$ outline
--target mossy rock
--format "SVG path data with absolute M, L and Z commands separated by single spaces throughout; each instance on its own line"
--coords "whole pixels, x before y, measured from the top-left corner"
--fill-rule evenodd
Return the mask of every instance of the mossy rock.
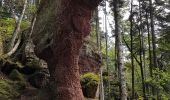
M 15 83 L 11 82 L 13 81 L 5 80 L 0 80 L 0 100 L 13 100 L 19 96 L 19 92 L 16 91 L 15 86 L 16 86 Z
M 18 70 L 14 69 L 9 75 L 9 78 L 15 81 L 25 81 L 23 74 L 21 74 Z
M 80 81 L 81 83 L 82 88 L 84 96 L 88 98 L 95 98 L 97 89 L 98 88 L 99 80 L 100 82 L 99 76 L 93 73 L 89 73 L 82 75 L 80 79 L 82 80 Z

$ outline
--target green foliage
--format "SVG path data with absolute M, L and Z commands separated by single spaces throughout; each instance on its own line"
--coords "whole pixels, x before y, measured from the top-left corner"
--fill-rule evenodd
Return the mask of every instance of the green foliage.
M 14 69 L 9 75 L 9 78 L 15 81 L 25 81 L 24 77 L 18 70 Z
M 28 14 L 32 14 L 31 15 L 35 14 L 37 10 L 36 5 L 30 5 L 27 9 Z
M 0 100 L 14 100 L 14 97 L 15 99 L 18 95 L 19 97 L 19 92 L 17 92 L 15 88 L 15 84 L 11 81 L 7 80 L 0 80 Z
M 21 32 L 29 28 L 31 23 L 27 20 L 23 20 L 21 24 Z
M 11 37 L 12 35 L 12 33 L 15 27 L 15 20 L 11 18 L 7 18 L 5 19 L 0 19 L 0 33 L 3 38 L 2 38 L 4 41 L 10 38 L 8 37 Z
M 165 100 L 169 100 L 167 99 L 166 99 L 170 93 L 169 88 L 170 88 L 169 84 L 170 80 L 170 74 L 169 73 L 162 70 L 159 70 L 158 68 L 154 70 L 153 73 L 154 76 L 152 78 L 148 78 L 145 82 L 146 85 L 153 87 L 158 91 L 159 91 L 159 95 L 161 99 Z
M 84 87 L 97 86 L 99 84 L 99 80 L 100 80 L 98 75 L 97 75 L 93 73 L 86 73 L 88 74 L 81 75 L 81 77 L 80 78 L 82 87 Z
M 3 53 L 7 53 L 6 52 L 8 48 L 8 45 L 11 40 L 11 38 L 15 29 L 16 25 L 16 23 L 14 19 L 12 18 L 3 18 L 1 19 L 0 20 L 0 40 L 1 52 L 2 54 L 4 50 L 5 52 Z M 30 27 L 30 22 L 26 20 L 22 21 L 20 29 L 21 29 L 20 32 L 24 31 L 24 30 L 28 29 L 29 25 Z

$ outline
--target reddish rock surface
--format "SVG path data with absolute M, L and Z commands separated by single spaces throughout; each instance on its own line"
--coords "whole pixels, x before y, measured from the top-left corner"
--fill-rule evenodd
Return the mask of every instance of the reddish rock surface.
M 90 54 L 85 52 L 85 49 L 84 52 L 82 48 L 82 51 L 80 55 L 79 64 L 78 62 L 80 69 L 80 74 L 82 74 L 90 72 L 97 73 L 95 74 L 99 73 L 101 65 L 101 57 L 99 53 L 90 51 L 91 53 Z

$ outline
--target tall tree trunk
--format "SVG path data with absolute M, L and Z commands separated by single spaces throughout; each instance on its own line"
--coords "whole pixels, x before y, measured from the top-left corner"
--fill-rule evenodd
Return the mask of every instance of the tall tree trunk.
M 98 100 L 104 100 L 104 91 L 103 82 L 103 78 L 102 73 L 103 75 L 103 70 L 104 69 L 100 68 L 100 99 Z
M 144 78 L 144 74 L 143 70 L 144 72 L 143 67 L 142 53 L 142 47 L 141 34 L 139 29 L 140 44 L 140 52 L 139 50 L 140 54 L 140 66 L 141 76 L 142 86 L 142 90 L 144 99 L 146 98 L 145 91 L 145 87 Z
M 23 17 L 24 16 L 27 5 L 28 1 L 26 0 L 25 0 L 22 12 L 20 17 L 18 21 L 16 20 L 17 23 L 16 24 L 15 30 L 14 30 L 11 41 L 9 46 L 9 50 L 10 50 L 14 47 L 15 43 L 16 40 L 20 31 L 20 28 Z M 14 13 L 13 10 L 12 12 Z
M 99 20 L 98 13 L 98 9 L 97 7 L 95 12 L 96 18 L 95 16 L 96 20 L 96 42 L 98 49 L 100 49 L 99 42 L 100 39 L 99 34 Z
M 49 0 L 51 1 L 46 0 L 42 0 L 41 3 L 39 11 L 38 9 L 37 19 L 35 25 L 32 36 L 33 38 L 33 42 L 35 45 L 35 52 L 37 56 L 47 61 L 50 74 L 50 87 L 52 92 L 50 96 L 52 98 L 49 100 L 84 100 L 84 99 L 81 88 L 80 81 L 79 68 L 78 63 L 80 50 L 83 44 L 84 39 L 90 32 L 90 20 L 93 12 L 101 0 Z
M 0 0 L 0 11 L 2 7 L 2 2 L 4 1 Z
M 97 47 L 100 51 L 101 50 L 100 45 L 101 40 L 100 42 L 100 40 L 101 36 L 100 38 L 99 27 L 99 20 L 98 13 L 98 9 L 97 7 L 95 12 L 96 18 L 96 41 Z M 100 71 L 100 81 L 99 94 L 99 100 L 104 100 L 104 93 L 103 80 L 103 69 L 101 66 Z
M 150 13 L 150 24 L 151 30 L 152 44 L 152 55 L 153 59 L 152 57 L 153 61 L 152 60 L 153 64 L 153 68 L 151 69 L 156 68 L 158 67 L 157 61 L 156 50 L 156 45 L 155 41 L 156 43 L 155 38 L 156 38 L 155 36 L 155 32 L 154 28 L 155 30 L 154 25 L 154 12 L 152 0 L 149 0 L 150 10 L 149 9 Z M 155 89 L 153 86 L 152 91 L 153 95 L 157 94 L 154 92 L 158 90 L 155 90 Z
M 144 70 L 144 64 L 145 66 L 144 61 L 145 63 L 144 58 L 145 58 L 144 56 L 144 52 L 143 48 L 144 50 L 143 45 L 144 42 L 143 39 L 144 41 L 143 32 L 142 20 L 142 16 L 141 13 L 142 15 L 141 9 L 142 3 L 143 2 L 139 1 L 139 13 L 140 17 L 139 15 L 140 19 L 139 34 L 140 48 L 139 53 L 140 51 L 140 64 L 141 78 L 142 84 L 143 98 L 146 99 L 145 87 L 145 83 Z
M 118 65 L 117 63 L 118 67 L 119 79 L 121 89 L 120 93 L 121 91 L 121 100 L 127 100 L 127 92 L 126 88 L 125 73 L 124 67 L 123 54 L 123 49 L 122 40 L 122 36 L 120 28 L 121 19 L 120 14 L 119 2 L 120 1 L 116 0 L 114 2 L 114 9 L 115 25 L 115 31 L 117 43 L 117 61 Z
M 133 10 L 133 0 L 131 0 L 131 12 L 130 23 L 131 25 L 130 26 L 130 30 L 131 44 L 131 59 L 132 73 L 132 99 L 135 99 L 135 93 L 134 82 L 135 84 L 134 78 L 134 74 L 135 76 L 134 71 L 134 64 L 133 51 L 133 14 L 132 16 Z
M 107 10 L 106 9 L 107 9 L 106 5 L 107 1 L 105 0 L 105 11 L 104 10 L 105 16 L 105 45 L 106 59 L 106 65 L 108 76 L 107 75 L 108 79 L 108 99 L 112 99 L 111 98 L 110 92 L 111 94 L 110 90 L 111 92 L 110 88 L 111 90 L 110 83 L 110 73 L 109 64 L 108 51 L 108 35 L 107 22 Z
M 153 68 L 152 59 L 152 55 L 151 46 L 151 42 L 150 29 L 149 23 L 148 19 L 149 21 L 148 17 L 149 15 L 147 11 L 146 10 L 146 14 L 145 17 L 146 15 L 147 27 L 148 38 L 148 42 L 149 48 L 148 46 L 149 50 L 148 52 L 149 54 L 149 69 L 151 79 L 153 76 L 153 71 L 151 70 L 153 70 L 152 66 Z M 151 86 L 151 88 L 152 88 L 152 87 Z M 153 91 L 153 90 L 152 89 L 152 91 Z
M 148 16 L 149 16 L 147 10 L 146 10 L 145 14 L 146 12 L 145 16 L 146 20 L 147 34 L 147 38 L 148 36 L 147 40 L 148 44 L 148 47 L 149 51 L 148 49 L 149 58 L 148 56 L 149 60 L 149 73 L 151 78 L 152 76 L 152 54 L 150 53 L 152 53 L 151 49 L 151 45 L 150 34 L 150 29 L 149 25 Z M 147 88 L 148 92 L 149 93 L 150 93 L 149 88 L 150 87 L 146 86 L 148 89 Z
M 153 7 L 152 0 L 149 0 L 150 8 L 150 13 L 151 27 L 151 31 L 152 39 L 152 43 L 153 57 L 153 65 L 155 68 L 158 67 L 157 62 L 156 49 L 156 44 L 155 37 L 156 39 L 155 35 L 154 24 L 154 12 Z

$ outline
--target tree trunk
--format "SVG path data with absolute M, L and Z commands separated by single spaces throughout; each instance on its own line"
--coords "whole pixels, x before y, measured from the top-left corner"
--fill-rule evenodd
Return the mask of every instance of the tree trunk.
M 52 98 L 49 100 L 82 100 L 84 99 L 81 88 L 80 81 L 79 68 L 78 63 L 80 50 L 83 44 L 84 39 L 90 32 L 90 20 L 93 12 L 101 0 L 52 0 L 48 1 L 46 0 L 42 0 L 41 3 L 39 11 L 38 9 L 37 19 L 35 25 L 32 36 L 33 38 L 33 42 L 35 45 L 35 52 L 37 56 L 47 61 L 50 74 L 51 77 L 50 82 L 50 87 L 52 92 L 50 96 Z
M 22 12 L 20 17 L 19 20 L 16 20 L 17 23 L 16 24 L 15 30 L 14 30 L 13 34 L 9 47 L 9 51 L 14 47 L 15 43 L 15 42 L 20 31 L 20 28 L 23 17 L 24 16 L 27 5 L 28 1 L 26 0 L 25 0 Z M 13 11 L 12 13 L 14 13 Z
M 99 36 L 99 21 L 98 12 L 98 8 L 96 8 L 96 13 L 95 11 L 96 19 L 96 42 L 98 49 L 100 49 L 99 42 L 100 37 Z
M 153 7 L 152 0 L 149 0 L 150 8 L 150 18 L 151 24 L 150 22 L 151 26 L 151 31 L 152 39 L 152 43 L 153 57 L 153 65 L 156 69 L 158 67 L 157 63 L 156 50 L 156 46 L 155 39 L 156 37 L 155 36 L 154 23 L 154 12 Z
M 102 77 L 103 73 L 103 69 L 101 67 L 100 69 L 100 94 L 99 92 L 100 96 L 100 99 L 98 100 L 104 100 L 104 93 L 103 80 L 103 75 Z
M 131 25 L 130 26 L 130 30 L 131 44 L 131 59 L 132 73 L 132 99 L 135 99 L 135 91 L 134 84 L 135 86 L 134 82 L 135 83 L 134 77 L 135 79 L 134 74 L 135 76 L 134 69 L 134 63 L 133 50 L 133 14 L 132 16 L 133 10 L 133 0 L 131 0 L 131 12 L 130 23 Z
M 126 86 L 125 75 L 123 56 L 123 49 L 122 40 L 122 36 L 120 28 L 121 19 L 120 14 L 119 2 L 120 1 L 116 0 L 114 2 L 114 9 L 115 25 L 115 32 L 117 43 L 116 42 L 117 52 L 117 57 L 118 73 L 120 85 L 121 100 L 127 100 L 127 93 Z
M 142 24 L 140 24 L 138 31 L 139 29 L 139 37 L 140 47 L 140 51 L 139 49 L 140 55 L 139 54 L 140 58 L 140 64 L 141 78 L 142 84 L 143 98 L 146 99 L 145 87 L 145 83 L 144 70 L 144 64 L 145 66 L 144 62 L 146 62 L 144 60 L 145 56 L 144 58 L 144 53 L 142 52 L 144 52 L 143 48 L 144 50 L 143 45 L 144 42 L 143 41 L 144 36 L 143 38 L 143 28 Z M 142 6 L 141 8 L 142 4 L 142 3 L 143 2 L 139 1 L 139 15 L 140 23 L 143 23 L 142 22 L 142 15 L 140 14 L 142 14 L 141 10 Z
M 107 74 L 108 80 L 108 85 L 107 83 L 108 87 L 108 99 L 111 99 L 111 94 L 110 96 L 111 91 L 110 82 L 110 73 L 109 64 L 108 51 L 108 36 L 107 23 L 107 10 L 106 9 L 107 9 L 106 5 L 107 1 L 105 0 L 105 12 L 104 11 L 105 15 L 104 14 L 105 19 L 104 22 L 105 20 L 104 24 L 105 22 L 105 46 L 106 60 L 106 65 L 108 76 Z

